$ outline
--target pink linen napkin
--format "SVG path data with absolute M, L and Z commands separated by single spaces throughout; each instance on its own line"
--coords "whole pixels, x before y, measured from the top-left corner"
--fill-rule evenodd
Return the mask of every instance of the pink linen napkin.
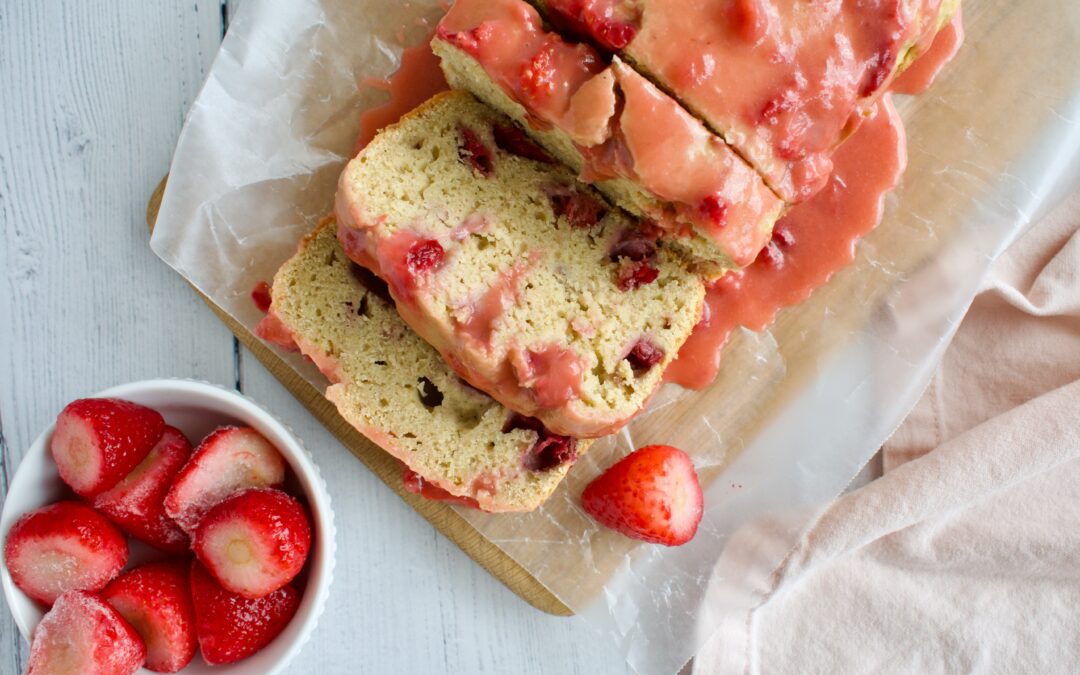
M 836 500 L 818 519 L 770 582 L 773 590 L 750 615 L 725 617 L 719 629 L 694 660 L 693 673 L 1002 672 L 1064 673 L 1080 671 L 1080 195 L 1076 194 L 1016 242 L 994 265 L 920 402 L 883 449 L 884 476 Z

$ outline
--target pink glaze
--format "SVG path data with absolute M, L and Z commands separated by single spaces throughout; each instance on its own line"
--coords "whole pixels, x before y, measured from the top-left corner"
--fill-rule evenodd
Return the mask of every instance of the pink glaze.
M 537 404 L 543 408 L 556 408 L 564 406 L 567 402 L 580 398 L 581 381 L 584 368 L 582 361 L 573 351 L 556 346 L 551 346 L 540 350 L 513 348 L 511 355 L 511 361 L 517 381 L 521 387 L 531 390 L 535 396 Z
M 942 0 L 874 0 L 870 1 L 742 0 L 721 3 L 716 0 L 649 1 L 635 0 L 607 0 L 599 3 L 576 0 L 544 0 L 551 16 L 585 25 L 593 40 L 602 44 L 605 38 L 590 29 L 598 23 L 580 20 L 584 5 L 587 12 L 629 17 L 635 30 L 622 52 L 653 73 L 751 160 L 781 197 L 792 204 L 809 198 L 829 180 L 833 148 L 860 122 L 862 113 L 886 88 L 899 58 L 910 45 L 928 41 Z
M 624 98 L 624 108 L 619 119 L 622 136 L 633 161 L 632 169 L 624 173 L 647 187 L 656 195 L 677 205 L 678 214 L 654 214 L 660 221 L 688 222 L 702 234 L 721 245 L 739 266 L 748 265 L 768 240 L 774 218 L 778 216 L 783 204 L 762 184 L 758 175 L 729 149 L 722 139 L 706 130 L 698 121 L 666 95 L 626 65 L 617 61 L 613 66 Z M 722 204 L 722 215 L 707 207 L 707 203 Z
M 287 351 L 300 351 L 291 331 L 277 316 L 271 308 L 260 321 L 255 330 L 256 336 Z
M 517 263 L 499 275 L 488 289 L 480 294 L 467 305 L 454 310 L 453 314 L 457 330 L 477 343 L 481 349 L 491 350 L 491 339 L 496 323 L 510 307 L 519 301 L 519 290 L 520 282 L 532 267 L 533 259 Z
M 916 95 L 924 93 L 931 85 L 945 65 L 955 56 L 964 40 L 964 33 L 962 19 L 962 8 L 958 7 L 950 22 L 935 36 L 930 48 L 892 82 L 890 91 L 901 94 Z
M 471 508 L 480 509 L 478 501 L 470 497 L 455 495 L 425 479 L 415 472 L 402 462 L 404 487 L 407 491 L 429 500 L 439 501 L 466 506 Z
M 876 104 L 873 116 L 836 152 L 834 173 L 827 186 L 811 199 L 793 208 L 777 225 L 774 239 L 753 264 L 743 270 L 730 273 L 712 284 L 707 292 L 703 319 L 665 373 L 665 379 L 689 388 L 702 389 L 714 380 L 719 366 L 721 348 L 732 330 L 739 325 L 758 331 L 768 326 L 779 309 L 799 303 L 853 259 L 855 241 L 871 230 L 881 219 L 884 195 L 895 186 L 906 164 L 906 147 L 902 123 L 888 95 Z
M 559 36 L 544 32 L 538 13 L 522 0 L 460 0 L 454 4 L 436 29 L 436 36 L 466 52 L 486 67 L 493 80 L 535 115 L 547 123 L 561 119 L 569 111 L 573 95 L 590 79 L 606 67 L 594 49 L 582 44 L 574 45 L 563 42 Z M 593 118 L 593 125 L 603 126 L 606 120 Z M 589 137 L 598 132 L 593 128 L 584 134 Z
M 582 44 L 565 43 L 557 34 L 545 32 L 538 13 L 522 0 L 458 0 L 439 26 L 435 35 L 471 55 L 485 70 L 488 76 L 545 128 L 555 126 L 571 137 L 585 161 L 582 179 L 599 180 L 624 176 L 675 208 L 654 208 L 648 215 L 666 230 L 681 236 L 691 227 L 720 245 L 738 265 L 748 264 L 768 239 L 769 229 L 784 206 L 758 175 L 721 140 L 673 100 L 632 69 L 617 60 L 608 67 L 598 52 Z M 724 205 L 723 219 L 708 205 L 719 201 Z
M 403 115 L 435 94 L 449 89 L 438 63 L 438 59 L 430 49 L 429 38 L 403 51 L 399 69 L 389 78 L 384 80 L 372 78 L 365 79 L 361 84 L 388 92 L 391 98 L 381 106 L 366 110 L 360 117 L 360 131 L 354 151 L 354 156 L 384 127 L 397 121 Z

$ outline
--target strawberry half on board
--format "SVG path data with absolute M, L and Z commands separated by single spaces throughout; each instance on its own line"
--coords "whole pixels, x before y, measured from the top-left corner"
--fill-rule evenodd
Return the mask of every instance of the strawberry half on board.
M 223 587 L 232 592 L 250 598 L 262 597 L 289 583 L 301 571 L 311 547 L 311 529 L 303 506 L 294 498 L 276 489 L 255 488 L 236 493 L 216 505 L 203 517 L 193 538 L 193 548 L 197 557 Z
M 165 512 L 164 499 L 175 477 L 190 457 L 192 450 L 191 444 L 178 429 L 167 425 L 160 440 L 142 462 L 113 488 L 90 499 L 90 504 L 131 536 L 166 552 L 179 554 L 187 551 L 190 543 L 188 536 Z
M 113 487 L 143 460 L 160 439 L 165 427 L 164 419 L 157 411 L 128 401 L 104 398 L 78 399 L 65 407 L 58 417 L 50 442 L 50 450 L 64 482 L 82 497 L 92 497 Z
M 73 591 L 60 597 L 33 631 L 29 662 L 28 675 L 130 675 L 138 670 L 144 661 L 146 649 L 135 630 L 109 605 L 97 597 L 80 591 Z
M 582 507 L 598 522 L 629 537 L 647 542 L 675 546 L 689 542 L 695 535 L 703 513 L 703 497 L 697 475 L 689 456 L 674 447 L 663 445 L 649 445 L 637 450 L 613 465 L 586 487 L 582 495 Z
M 204 659 L 210 666 L 234 662 L 248 657 L 265 647 L 286 627 L 299 606 L 300 595 L 293 586 L 287 585 L 262 598 L 250 599 L 227 591 L 209 574 L 201 564 L 195 561 L 191 570 L 191 587 L 196 616 L 198 642 Z
M 30 597 L 47 605 L 52 604 L 60 595 L 73 590 L 97 592 L 117 575 L 127 562 L 128 548 L 123 534 L 107 519 L 86 505 L 72 501 L 62 501 L 23 515 L 10 529 L 4 547 L 4 560 L 14 583 Z
M 222 427 L 213 432 L 203 440 L 190 459 L 177 476 L 165 500 L 165 512 L 189 535 L 193 534 L 203 515 L 218 502 L 239 490 L 252 487 L 277 487 L 285 481 L 285 460 L 274 446 L 254 429 L 247 427 Z
M 194 608 L 191 597 L 189 564 L 185 561 L 160 561 L 145 564 L 126 572 L 114 580 L 100 594 L 136 631 L 146 646 L 146 668 L 157 672 L 174 673 L 185 667 L 192 659 L 197 648 Z

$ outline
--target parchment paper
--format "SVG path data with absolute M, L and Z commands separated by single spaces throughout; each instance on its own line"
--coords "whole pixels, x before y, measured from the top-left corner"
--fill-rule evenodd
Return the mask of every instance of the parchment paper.
M 966 45 L 927 95 L 898 101 L 909 132 L 909 168 L 901 187 L 889 198 L 884 223 L 859 245 L 856 261 L 802 305 L 783 311 L 769 332 L 736 334 L 726 349 L 720 378 L 708 391 L 690 395 L 672 387 L 662 393 L 649 414 L 590 451 L 547 505 L 533 514 L 492 516 L 465 509 L 464 516 L 602 634 L 617 643 L 639 673 L 673 673 L 698 649 L 723 616 L 756 605 L 769 590 L 769 577 L 821 506 L 840 493 L 915 403 L 990 261 L 1080 175 L 1076 159 L 1080 138 L 1080 4 L 1058 0 L 965 0 Z M 258 280 L 269 280 L 300 239 L 331 207 L 335 181 L 354 144 L 360 111 L 383 101 L 386 94 L 359 84 L 365 77 L 385 77 L 395 70 L 402 46 L 421 40 L 441 14 L 437 0 L 247 0 L 237 14 L 179 141 L 152 245 L 158 255 L 243 324 L 252 328 L 260 318 L 248 295 Z M 583 486 L 618 455 L 647 442 L 671 443 L 690 451 L 706 485 L 706 514 L 696 539 L 679 549 L 637 544 L 595 526 L 575 503 Z M 326 386 L 320 374 L 297 357 L 290 362 L 313 382 Z M 758 527 L 774 533 L 756 546 Z

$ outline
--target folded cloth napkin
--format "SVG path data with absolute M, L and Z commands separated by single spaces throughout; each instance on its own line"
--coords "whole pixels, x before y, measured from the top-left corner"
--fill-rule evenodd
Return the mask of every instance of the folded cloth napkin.
M 942 672 L 1063 673 L 1080 671 L 1080 195 L 1076 194 L 1016 242 L 994 265 L 920 402 L 883 449 L 883 477 L 836 500 L 817 520 L 770 582 L 774 590 L 748 615 L 727 617 L 693 662 L 693 673 L 935 673 Z

